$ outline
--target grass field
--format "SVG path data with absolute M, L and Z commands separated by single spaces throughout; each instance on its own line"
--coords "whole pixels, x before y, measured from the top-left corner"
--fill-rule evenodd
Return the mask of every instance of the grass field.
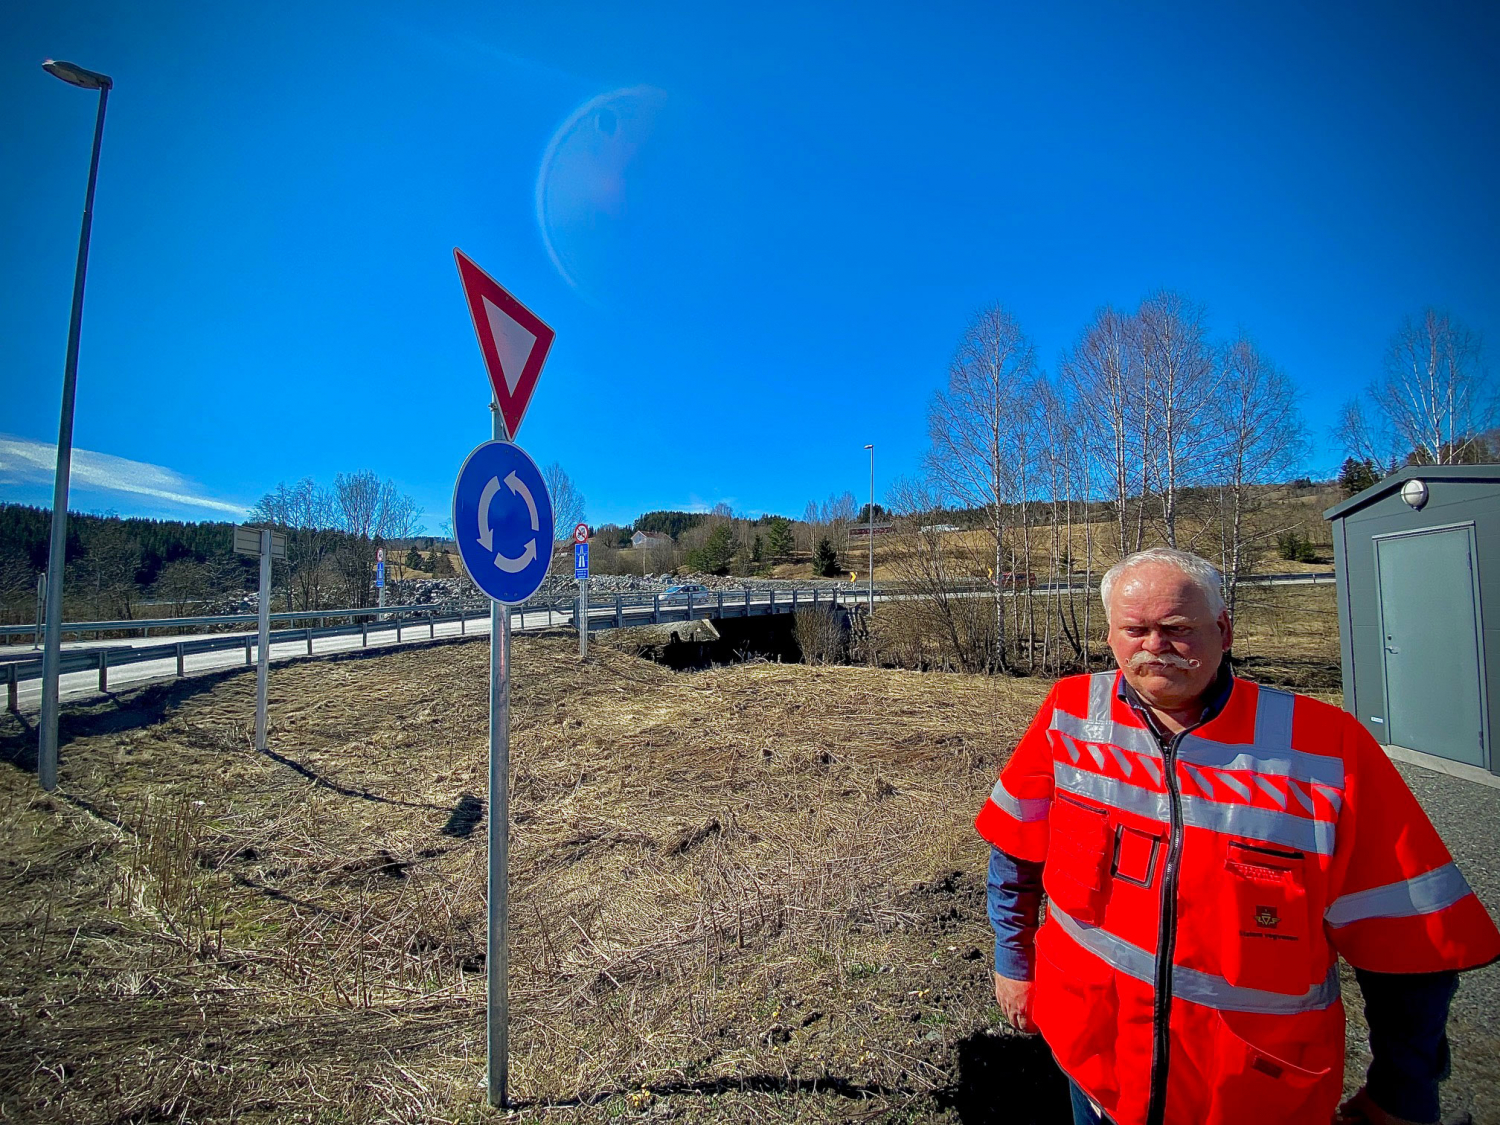
M 998 767 L 1049 686 L 1047 681 L 759 663 L 682 676 L 601 643 L 584 666 L 568 638 L 517 638 L 512 763 L 512 1094 L 523 1119 L 1058 1121 L 1065 1098 L 1042 1045 L 1001 1028 L 988 981 L 991 940 L 983 909 L 984 846 L 970 825 Z M 483 1007 L 487 644 L 469 643 L 276 667 L 271 677 L 272 750 L 257 754 L 250 735 L 254 677 L 240 672 L 157 687 L 66 713 L 61 789 L 43 796 L 27 770 L 33 735 L 10 715 L 0 735 L 0 943 L 8 1018 L 0 1027 L 0 1121 L 433 1122 L 485 1120 Z M 1306 588 L 1260 610 L 1242 631 L 1247 654 L 1271 677 L 1329 680 L 1331 592 Z

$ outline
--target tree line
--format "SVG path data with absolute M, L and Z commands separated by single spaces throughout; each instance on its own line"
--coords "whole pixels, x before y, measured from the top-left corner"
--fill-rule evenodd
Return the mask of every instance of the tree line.
M 896 482 L 888 496 L 898 523 L 882 554 L 895 576 L 923 594 L 919 610 L 948 663 L 971 669 L 1059 672 L 1088 664 L 1090 640 L 1100 625 L 1090 597 L 1076 597 L 1058 587 L 1080 581 L 1091 588 L 1102 569 L 1125 554 L 1159 543 L 1196 552 L 1221 567 L 1231 610 L 1240 594 L 1240 580 L 1270 552 L 1302 559 L 1309 553 L 1285 498 L 1307 479 L 1284 486 L 1307 450 L 1307 429 L 1289 378 L 1246 332 L 1215 339 L 1203 307 L 1172 291 L 1158 291 L 1132 309 L 1102 307 L 1048 373 L 1015 315 L 1000 305 L 983 309 L 967 325 L 927 416 L 929 446 L 919 474 Z M 1495 395 L 1482 380 L 1477 341 L 1441 313 L 1406 321 L 1389 347 L 1385 371 L 1340 426 L 1351 457 L 1383 455 L 1404 446 L 1419 463 L 1494 454 L 1483 435 L 1495 421 Z M 961 590 L 978 577 L 994 592 L 979 600 Z
M 231 524 L 224 522 L 190 522 L 69 513 L 65 558 L 65 616 L 74 619 L 126 619 L 135 617 L 146 600 L 179 608 L 202 596 L 242 591 L 254 578 L 253 566 L 233 554 Z M 48 564 L 51 510 L 7 503 L 0 506 L 0 610 L 6 623 L 24 623 L 35 618 L 37 582 Z

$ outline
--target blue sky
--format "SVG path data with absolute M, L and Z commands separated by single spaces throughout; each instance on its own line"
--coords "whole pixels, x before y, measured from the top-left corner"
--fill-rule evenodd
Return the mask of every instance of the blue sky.
M 519 440 L 539 462 L 561 461 L 587 498 L 592 521 L 627 520 L 645 509 L 716 504 L 799 515 L 807 500 L 867 488 L 865 442 L 877 444 L 877 488 L 919 465 L 926 405 L 972 312 L 997 300 L 1016 312 L 1050 371 L 1100 304 L 1134 305 L 1151 289 L 1171 286 L 1207 306 L 1216 335 L 1246 329 L 1299 386 L 1315 446 L 1305 468 L 1329 475 L 1341 457 L 1325 436 L 1338 405 L 1377 374 L 1384 346 L 1404 315 L 1438 304 L 1486 336 L 1491 371 L 1500 334 L 1499 20 L 1493 6 L 1403 5 L 955 5 L 288 4 L 64 3 L 9 8 L 0 54 L 0 497 L 47 504 L 65 339 L 95 97 L 41 71 L 43 57 L 65 58 L 114 76 L 99 183 L 79 379 L 74 508 L 221 519 L 281 481 L 370 467 L 418 497 L 436 531 L 464 455 L 488 434 L 487 383 L 450 252 L 458 245 L 552 325 L 558 337 Z M 559 130 L 594 99 L 609 123 L 589 135 Z

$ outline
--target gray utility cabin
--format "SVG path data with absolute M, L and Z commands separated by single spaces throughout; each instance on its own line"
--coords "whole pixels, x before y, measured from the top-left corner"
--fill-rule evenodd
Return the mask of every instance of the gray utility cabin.
M 1383 744 L 1434 756 L 1492 773 L 1500 772 L 1493 739 L 1500 728 L 1500 465 L 1408 467 L 1325 512 L 1333 530 L 1345 705 Z

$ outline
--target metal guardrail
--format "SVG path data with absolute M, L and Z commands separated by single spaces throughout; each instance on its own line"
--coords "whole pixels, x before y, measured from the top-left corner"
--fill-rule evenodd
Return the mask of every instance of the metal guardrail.
M 246 624 L 254 627 L 258 621 L 257 615 L 252 613 L 167 618 L 129 619 L 109 621 L 64 622 L 61 628 L 63 634 L 80 635 L 90 633 L 141 631 L 147 637 L 150 629 L 179 629 L 218 625 Z M 403 606 L 371 607 L 359 609 L 323 609 L 273 613 L 269 615 L 272 623 L 333 619 L 353 617 L 431 612 L 435 606 Z M 0 637 L 37 636 L 37 630 L 34 624 L 0 626 Z
M 853 604 L 866 596 L 866 592 L 840 588 L 746 589 L 739 591 L 710 591 L 685 595 L 655 593 L 623 594 L 590 605 L 589 628 L 593 629 L 678 621 L 701 617 L 766 615 L 835 604 Z M 185 659 L 192 655 L 243 648 L 246 667 L 255 664 L 257 637 L 249 634 L 198 636 L 150 646 L 108 646 L 63 651 L 59 674 L 97 671 L 99 690 L 107 692 L 109 669 L 134 664 L 175 659 L 177 677 L 186 675 Z M 314 655 L 313 641 L 322 638 L 359 635 L 364 648 L 373 634 L 396 632 L 396 643 L 406 643 L 401 631 L 428 627 L 426 641 L 436 640 L 437 625 L 458 622 L 462 636 L 469 621 L 488 619 L 489 609 L 477 609 L 435 614 L 430 606 L 330 611 L 325 613 L 276 615 L 301 619 L 321 617 L 394 615 L 392 620 L 369 620 L 355 624 L 275 630 L 269 636 L 271 646 L 305 640 L 307 655 Z M 576 603 L 568 599 L 537 599 L 511 608 L 512 614 L 522 616 L 522 630 L 575 625 Z M 6 682 L 8 709 L 17 710 L 19 683 L 41 678 L 43 661 L 40 654 L 0 663 L 0 678 Z M 527 626 L 524 618 L 546 612 L 546 623 Z M 218 619 L 174 619 L 178 625 Z M 420 616 L 410 614 L 413 609 L 425 610 Z M 114 623 L 78 623 L 86 625 L 108 625 Z

